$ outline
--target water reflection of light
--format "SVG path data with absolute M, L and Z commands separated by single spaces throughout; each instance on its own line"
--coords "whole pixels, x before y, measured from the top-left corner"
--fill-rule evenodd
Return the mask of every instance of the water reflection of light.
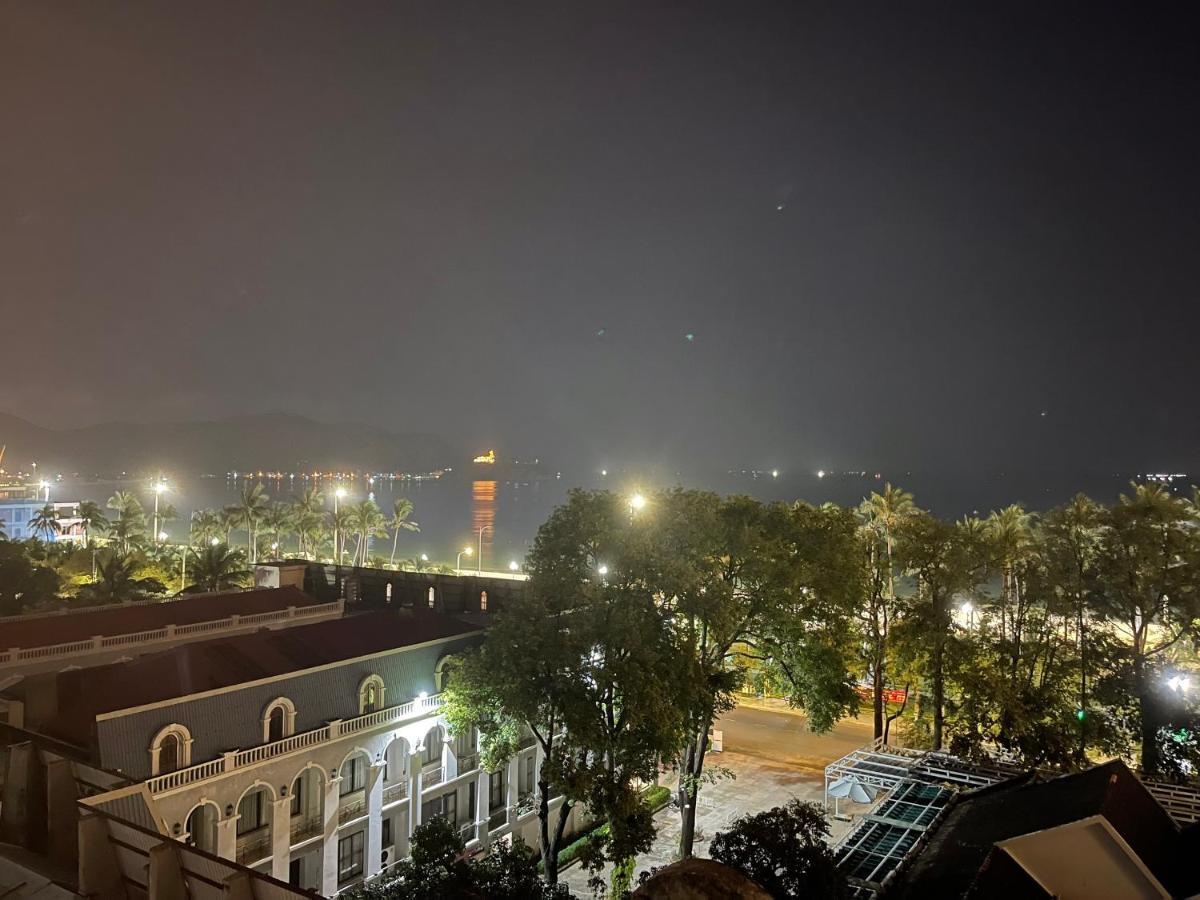
M 497 487 L 497 482 L 493 480 L 477 480 L 472 483 L 472 498 L 473 502 L 472 513 L 473 533 L 478 544 L 480 537 L 480 529 L 485 529 L 482 533 L 482 541 L 480 557 L 476 564 L 482 569 L 488 569 L 495 535 L 495 522 Z

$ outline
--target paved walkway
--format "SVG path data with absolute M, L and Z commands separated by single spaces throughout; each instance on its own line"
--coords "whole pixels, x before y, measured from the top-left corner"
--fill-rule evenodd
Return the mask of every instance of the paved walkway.
M 704 785 L 699 796 L 694 849 L 697 856 L 707 856 L 710 839 L 739 816 L 780 806 L 794 797 L 820 804 L 823 799 L 823 777 L 815 772 L 740 753 L 727 752 L 708 756 L 706 764 L 727 768 L 735 777 Z M 637 859 L 637 872 L 668 864 L 676 858 L 680 836 L 680 819 L 678 811 L 669 804 L 655 816 L 657 836 L 651 850 Z M 578 898 L 592 897 L 587 883 L 589 874 L 578 864 L 564 871 L 561 876 Z M 836 821 L 834 837 L 839 837 L 848 826 Z

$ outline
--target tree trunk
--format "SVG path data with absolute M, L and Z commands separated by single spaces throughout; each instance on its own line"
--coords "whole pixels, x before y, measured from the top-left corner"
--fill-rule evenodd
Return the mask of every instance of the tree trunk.
M 1145 669 L 1146 663 L 1145 658 L 1137 657 L 1134 662 L 1134 694 L 1138 698 L 1139 714 L 1139 725 L 1141 749 L 1141 767 L 1144 775 L 1152 777 L 1158 775 L 1159 765 L 1158 730 L 1158 718 L 1153 686 L 1149 682 Z
M 680 779 L 677 792 L 681 818 L 680 859 L 686 859 L 692 856 L 694 844 L 696 811 L 701 778 L 707 749 L 709 731 L 711 727 L 712 717 L 710 713 L 706 718 L 702 729 L 693 738 L 685 752 L 684 764 L 680 769 Z
M 399 528 L 397 527 L 394 533 L 393 544 L 393 548 L 389 562 L 389 565 L 394 565 L 395 556 L 397 551 L 398 536 Z
M 873 668 L 873 736 L 876 741 L 883 737 L 885 708 L 884 697 L 884 675 L 881 654 L 877 653 Z
M 943 734 L 944 681 L 943 666 L 943 643 L 940 638 L 936 644 L 933 656 L 932 675 L 932 683 L 934 708 L 933 713 L 933 732 L 932 737 L 934 750 L 942 750 Z
M 546 884 L 558 884 L 558 855 L 565 829 L 573 804 L 565 799 L 559 808 L 557 818 L 551 831 L 549 800 L 549 787 L 547 782 L 539 777 L 539 803 L 538 812 L 540 835 L 540 853 L 543 865 L 543 876 Z

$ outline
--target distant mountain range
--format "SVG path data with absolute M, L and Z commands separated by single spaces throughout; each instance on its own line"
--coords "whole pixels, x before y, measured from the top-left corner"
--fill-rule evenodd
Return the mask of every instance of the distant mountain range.
M 106 423 L 80 428 L 59 430 L 42 427 L 0 412 L 0 445 L 8 445 L 3 468 L 28 471 L 31 461 L 37 461 L 39 471 L 105 475 L 157 471 L 207 473 L 269 468 L 287 471 L 345 469 L 416 473 L 453 465 L 459 461 L 447 442 L 439 436 L 414 433 L 395 433 L 363 424 L 333 424 L 318 422 L 299 415 L 282 413 L 243 416 L 209 421 L 154 423 Z

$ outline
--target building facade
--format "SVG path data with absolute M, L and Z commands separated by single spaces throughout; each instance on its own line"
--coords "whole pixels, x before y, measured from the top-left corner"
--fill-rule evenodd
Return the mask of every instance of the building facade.
M 407 856 L 411 830 L 436 815 L 458 826 L 469 850 L 485 851 L 492 842 L 518 835 L 536 845 L 537 821 L 533 805 L 541 749 L 531 737 L 499 772 L 481 770 L 477 735 L 451 735 L 440 712 L 448 659 L 481 641 L 487 614 L 478 608 L 454 615 L 419 607 L 373 612 L 184 644 L 118 663 L 33 675 L 5 692 L 25 727 L 78 747 L 99 766 L 128 778 L 135 787 L 87 799 L 100 811 L 140 797 L 156 830 L 174 840 L 327 897 L 374 876 Z M 80 846 L 81 857 L 95 858 L 96 847 Z

